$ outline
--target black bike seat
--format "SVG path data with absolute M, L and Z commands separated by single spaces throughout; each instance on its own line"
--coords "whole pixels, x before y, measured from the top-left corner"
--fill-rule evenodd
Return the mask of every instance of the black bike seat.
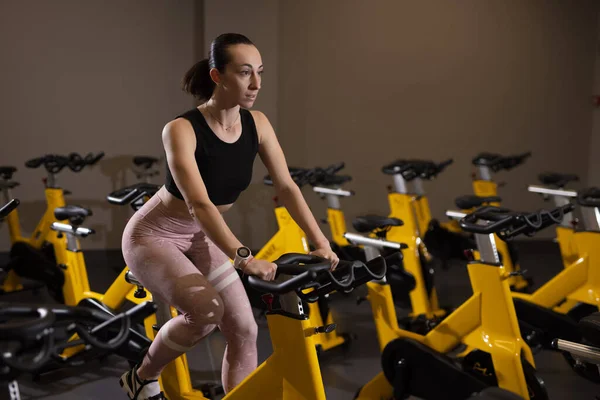
M 155 157 L 145 156 L 134 156 L 133 161 L 133 163 L 137 166 L 142 166 L 146 168 L 150 168 L 154 163 L 158 163 L 159 159 Z
M 352 224 L 355 230 L 361 233 L 371 232 L 376 229 L 383 229 L 394 226 L 403 226 L 403 221 L 397 218 L 391 218 L 373 215 L 368 215 L 366 216 L 360 216 L 355 218 Z
M 352 180 L 352 177 L 347 175 L 327 175 L 317 180 L 316 185 L 331 186 L 337 185 L 341 185 Z
M 0 177 L 1 175 L 3 179 L 9 180 L 11 179 L 13 174 L 17 171 L 17 168 L 13 166 L 0 166 Z
M 595 312 L 583 318 L 579 321 L 578 325 L 585 340 L 589 342 L 595 346 L 600 346 L 600 312 Z
M 67 219 L 71 221 L 76 220 L 81 224 L 85 218 L 92 215 L 92 211 L 88 209 L 78 206 L 72 205 L 68 205 L 68 206 L 56 208 L 54 211 L 55 218 L 60 221 L 63 220 L 67 220 Z
M 455 203 L 457 207 L 463 210 L 467 210 L 476 207 L 478 207 L 486 203 L 497 202 L 501 202 L 501 198 L 497 196 L 491 196 L 485 197 L 474 195 L 465 195 L 459 197 L 455 199 Z
M 472 159 L 472 164 L 478 166 L 486 166 L 490 167 L 499 163 L 503 159 L 502 155 L 495 153 L 484 152 L 480 153 Z
M 406 180 L 411 180 L 417 177 L 427 168 L 435 165 L 432 161 L 415 159 L 399 159 L 395 161 L 382 167 L 382 172 L 389 175 L 402 174 Z
M 538 179 L 543 185 L 556 187 L 561 188 L 570 182 L 579 181 L 579 177 L 574 174 L 565 174 L 550 172 L 545 172 L 538 175 Z

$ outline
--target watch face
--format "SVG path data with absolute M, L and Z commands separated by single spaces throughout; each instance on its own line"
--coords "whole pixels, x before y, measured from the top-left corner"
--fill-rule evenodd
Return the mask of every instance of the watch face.
M 237 255 L 242 258 L 246 258 L 250 256 L 250 250 L 246 247 L 242 247 L 237 249 Z

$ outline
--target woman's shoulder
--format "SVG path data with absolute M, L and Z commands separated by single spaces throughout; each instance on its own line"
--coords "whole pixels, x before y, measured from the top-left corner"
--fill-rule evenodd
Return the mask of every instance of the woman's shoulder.
M 179 116 L 174 119 L 166 123 L 163 129 L 162 133 L 163 137 L 190 136 L 195 136 L 193 126 L 190 120 L 181 116 Z

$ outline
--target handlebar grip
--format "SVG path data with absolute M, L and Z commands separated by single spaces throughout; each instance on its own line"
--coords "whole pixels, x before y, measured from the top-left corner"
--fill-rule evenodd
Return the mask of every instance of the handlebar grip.
M 282 283 L 275 283 L 266 281 L 254 276 L 248 276 L 248 284 L 256 290 L 267 293 L 280 294 L 284 294 L 292 291 L 299 287 L 303 286 L 314 280 L 316 277 L 316 272 L 311 270 L 307 270 L 302 273 Z
M 468 232 L 483 234 L 488 234 L 493 233 L 509 225 L 515 217 L 512 215 L 501 214 L 510 211 L 504 208 L 490 207 L 483 207 L 466 216 L 459 221 L 461 228 Z M 480 225 L 476 223 L 485 213 L 487 213 L 486 220 L 491 223 L 484 225 Z M 491 222 L 487 218 L 492 217 L 495 212 L 497 214 L 495 222 Z
M 1 357 L 2 361 L 11 368 L 23 372 L 35 372 L 44 366 L 53 354 L 54 346 L 54 338 L 51 331 L 46 331 L 43 336 L 43 342 L 41 350 L 33 357 L 29 356 L 30 360 L 21 360 L 16 354 L 21 348 L 20 342 L 13 342 L 7 351 L 4 351 Z
M 45 329 L 51 327 L 54 323 L 56 319 L 54 313 L 50 312 L 48 308 L 42 307 L 36 307 L 29 305 L 19 305 L 7 303 L 0 303 L 0 319 L 8 318 L 8 322 L 0 323 L 0 338 L 5 339 L 21 339 L 35 336 Z M 21 320 L 14 320 L 14 317 L 34 317 L 33 319 Z
M 334 174 L 338 172 L 344 168 L 345 166 L 345 162 L 338 162 L 340 163 L 333 164 L 329 166 L 325 169 L 325 172 L 328 174 Z
M 93 153 L 89 153 L 85 158 L 85 161 L 87 165 L 93 165 L 95 164 L 106 155 L 105 154 L 102 150 L 101 152 L 94 156 Z
M 119 205 L 123 205 L 128 204 L 133 201 L 139 194 L 138 190 L 134 188 L 127 188 L 123 189 L 120 189 L 116 191 L 111 193 L 107 196 L 107 200 L 112 204 Z
M 37 158 L 31 159 L 24 163 L 27 168 L 37 168 L 41 166 L 44 161 L 44 158 L 46 157 L 41 157 Z
M 381 255 L 375 258 L 368 261 L 367 263 L 363 264 L 363 268 L 358 269 L 358 270 L 355 274 L 355 280 L 352 286 L 357 287 L 372 280 L 379 280 L 383 279 L 386 275 L 387 271 L 387 262 L 388 258 L 383 258 Z M 397 260 L 402 260 L 402 252 L 398 252 L 394 254 L 400 254 L 393 257 Z
M 450 158 L 450 159 L 443 161 L 437 165 L 437 168 L 440 173 L 444 168 L 445 168 L 450 165 L 453 164 L 454 161 L 453 158 Z
M 1 208 L 0 209 L 0 219 L 3 219 L 15 209 L 17 208 L 20 203 L 21 202 L 17 199 L 12 199 Z
M 578 194 L 577 200 L 580 205 L 586 207 L 600 207 L 600 188 L 595 187 L 591 187 L 581 191 Z
M 83 340 L 95 347 L 102 350 L 114 350 L 121 346 L 128 338 L 129 330 L 131 327 L 131 320 L 125 313 L 121 313 L 108 320 L 103 322 L 97 326 L 90 332 L 87 327 L 81 325 L 76 323 L 75 326 L 75 330 Z M 121 324 L 118 335 L 107 342 L 98 339 L 93 335 L 105 327 L 114 323 L 120 320 Z
M 273 262 L 276 264 L 284 266 L 286 264 L 295 264 L 300 263 L 309 264 L 313 264 L 328 263 L 325 259 L 317 256 L 303 253 L 286 253 Z M 305 266 L 301 268 L 306 268 Z

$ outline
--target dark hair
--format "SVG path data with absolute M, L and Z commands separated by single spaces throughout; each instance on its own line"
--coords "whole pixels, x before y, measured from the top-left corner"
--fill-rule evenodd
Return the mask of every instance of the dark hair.
M 252 41 L 243 35 L 235 33 L 226 33 L 220 35 L 211 42 L 210 50 L 208 59 L 204 59 L 196 63 L 185 75 L 182 82 L 182 89 L 186 92 L 192 95 L 201 101 L 206 101 L 211 97 L 215 87 L 215 83 L 212 80 L 209 74 L 210 69 L 215 68 L 222 73 L 225 71 L 225 66 L 231 61 L 227 49 L 230 46 L 240 44 L 254 45 Z

